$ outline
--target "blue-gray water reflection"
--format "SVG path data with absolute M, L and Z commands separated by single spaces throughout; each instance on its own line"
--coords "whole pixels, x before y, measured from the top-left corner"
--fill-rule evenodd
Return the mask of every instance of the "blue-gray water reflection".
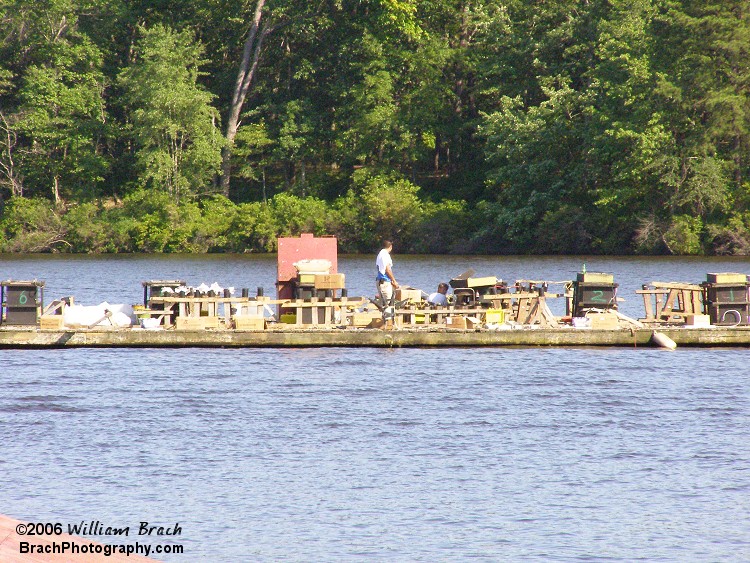
M 168 561 L 307 561 L 380 559 L 397 561 L 484 560 L 748 561 L 750 557 L 750 396 L 747 372 L 749 350 L 533 349 L 362 350 L 358 349 L 220 350 L 82 350 L 0 352 L 0 511 L 22 519 L 71 523 L 93 520 L 136 528 L 140 521 L 182 526 L 185 555 L 160 557 Z M 46 279 L 49 297 L 71 294 L 86 302 L 140 301 L 143 279 L 184 277 L 191 281 L 273 289 L 274 259 L 263 257 L 1 258 L 0 277 Z M 566 279 L 579 268 L 580 259 L 454 258 L 402 258 L 395 263 L 402 280 L 420 286 L 470 267 L 505 278 Z M 609 258 L 601 262 L 587 259 L 588 270 L 613 271 L 623 288 L 653 281 L 701 281 L 707 271 L 748 271 L 748 261 L 658 261 Z M 354 292 L 369 293 L 372 259 L 341 257 L 341 268 Z M 626 295 L 634 315 L 641 315 L 640 303 Z

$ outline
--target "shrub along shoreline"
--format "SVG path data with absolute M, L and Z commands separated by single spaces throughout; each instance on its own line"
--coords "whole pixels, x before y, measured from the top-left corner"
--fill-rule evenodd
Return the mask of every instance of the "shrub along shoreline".
M 220 194 L 199 199 L 176 199 L 162 191 L 138 190 L 119 200 L 103 199 L 57 206 L 43 198 L 13 198 L 7 201 L 0 216 L 0 253 L 133 253 L 275 252 L 278 236 L 297 236 L 303 232 L 337 236 L 341 252 L 372 252 L 384 237 L 393 239 L 402 253 L 463 253 L 480 250 L 482 233 L 476 226 L 481 209 L 469 209 L 464 201 L 447 200 L 437 203 L 423 201 L 418 196 L 419 188 L 406 180 L 384 181 L 377 175 L 332 202 L 309 196 L 303 197 L 281 192 L 265 202 L 234 203 Z

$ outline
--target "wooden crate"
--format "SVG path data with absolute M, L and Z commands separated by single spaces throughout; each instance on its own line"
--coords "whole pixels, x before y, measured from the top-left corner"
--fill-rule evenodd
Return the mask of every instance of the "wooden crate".
M 209 317 L 177 317 L 175 321 L 175 330 L 201 330 L 205 329 L 206 324 L 205 320 Z
M 265 330 L 265 319 L 260 316 L 236 316 L 234 319 L 234 325 L 235 329 L 240 330 Z
M 40 329 L 45 330 L 59 330 L 63 329 L 64 325 L 64 317 L 61 315 L 42 315 L 40 318 Z

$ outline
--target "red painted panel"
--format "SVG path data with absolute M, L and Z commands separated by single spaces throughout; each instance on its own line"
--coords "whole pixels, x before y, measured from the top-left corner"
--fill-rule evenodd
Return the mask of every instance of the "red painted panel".
M 290 282 L 297 278 L 297 271 L 293 264 L 301 260 L 308 260 L 321 259 L 328 260 L 331 264 L 330 273 L 337 274 L 337 239 L 333 237 L 317 237 L 309 233 L 304 233 L 299 237 L 278 237 L 277 278 L 277 290 L 278 298 L 292 298 L 292 286 Z

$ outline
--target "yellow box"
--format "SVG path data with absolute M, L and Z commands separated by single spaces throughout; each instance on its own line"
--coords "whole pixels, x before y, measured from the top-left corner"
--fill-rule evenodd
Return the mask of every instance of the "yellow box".
M 414 320 L 415 324 L 426 324 L 428 316 L 425 314 L 415 314 L 414 316 Z
M 727 283 L 738 283 L 742 284 L 747 283 L 749 277 L 745 274 L 737 273 L 707 273 L 707 281 L 710 283 L 718 283 L 722 284 Z
M 345 274 L 316 274 L 314 277 L 314 285 L 316 289 L 341 289 L 345 288 Z
M 585 283 L 603 283 L 610 284 L 614 283 L 614 275 L 612 274 L 592 272 L 587 272 L 583 273 L 577 273 L 577 281 Z
M 485 287 L 492 286 L 496 285 L 498 281 L 495 276 L 485 276 L 487 277 L 473 278 L 468 278 L 467 281 L 466 286 L 470 288 L 479 287 Z
M 61 315 L 42 315 L 40 318 L 40 329 L 45 330 L 61 330 L 64 326 L 64 317 Z
M 501 309 L 488 309 L 485 316 L 485 322 L 488 324 L 503 324 L 505 321 L 505 311 Z
M 282 314 L 280 318 L 280 322 L 284 324 L 296 324 L 296 317 L 297 317 L 295 313 L 285 313 L 287 314 Z
M 205 321 L 208 317 L 177 317 L 175 321 L 175 330 L 203 330 L 205 327 Z
M 299 274 L 298 281 L 301 284 L 315 284 L 316 278 L 316 274 Z
M 234 318 L 234 323 L 235 329 L 240 330 L 265 330 L 265 320 L 263 317 L 255 316 L 238 316 Z

